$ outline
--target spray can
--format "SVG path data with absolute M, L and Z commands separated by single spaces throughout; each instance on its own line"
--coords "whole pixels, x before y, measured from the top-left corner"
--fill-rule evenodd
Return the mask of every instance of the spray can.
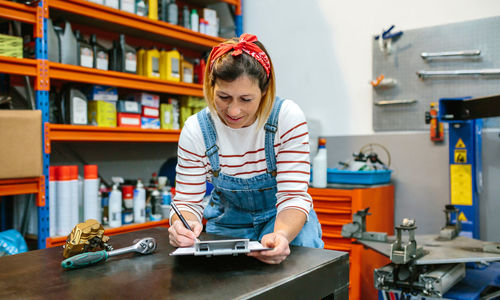
M 191 30 L 198 32 L 199 30 L 199 17 L 197 12 L 196 9 L 192 9 L 190 17 L 190 26 Z
M 57 220 L 57 200 L 56 195 L 57 195 L 56 191 L 57 185 L 56 175 L 57 167 L 55 166 L 50 166 L 49 169 L 49 225 L 49 236 L 56 236 Z
M 84 220 L 94 219 L 102 223 L 101 212 L 101 204 L 98 199 L 99 187 L 98 169 L 97 165 L 84 165 L 84 193 L 83 197 L 84 207 Z
M 313 187 L 318 188 L 325 188 L 327 185 L 327 160 L 326 143 L 326 139 L 320 137 L 318 144 L 318 151 L 316 155 L 313 160 L 313 179 L 312 183 Z
M 57 225 L 56 234 L 59 236 L 65 236 L 69 234 L 73 228 L 71 217 L 72 212 L 71 209 L 71 199 L 70 166 L 60 166 L 56 168 L 57 171 L 56 176 L 57 206 L 56 210 L 57 218 Z
M 112 190 L 109 196 L 108 213 L 109 226 L 113 228 L 116 227 L 120 227 L 122 224 L 122 218 L 121 214 L 122 210 L 122 194 L 120 190 L 118 189 L 118 185 L 119 184 L 115 183 Z
M 146 220 L 145 212 L 146 204 L 146 195 L 145 191 L 144 186 L 140 178 L 137 182 L 136 188 L 134 191 L 133 203 L 134 221 L 136 223 L 144 223 Z
M 74 165 L 70 165 L 72 166 L 69 166 L 70 170 L 70 185 L 71 193 L 70 202 L 71 208 L 70 206 L 71 214 L 71 229 L 79 223 L 79 214 L 78 191 L 78 166 Z

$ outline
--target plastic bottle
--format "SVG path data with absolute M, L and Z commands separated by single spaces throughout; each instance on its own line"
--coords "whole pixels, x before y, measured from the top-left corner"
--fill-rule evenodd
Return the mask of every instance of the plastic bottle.
M 65 64 L 78 65 L 77 51 L 77 40 L 73 33 L 71 28 L 71 24 L 66 20 L 63 33 L 60 37 L 60 43 L 61 63 Z
M 146 17 L 148 14 L 148 10 L 146 2 L 143 0 L 136 0 L 135 7 L 135 12 L 137 15 Z
M 122 188 L 122 192 L 123 204 L 125 209 L 129 209 L 133 208 L 134 191 L 134 187 L 129 185 L 123 185 Z
M 148 3 L 148 14 L 147 14 L 149 18 L 154 20 L 158 20 L 158 0 L 149 0 Z
M 198 32 L 199 30 L 199 17 L 197 12 L 196 9 L 192 9 L 190 17 L 190 26 L 191 30 Z
M 187 5 L 185 5 L 183 9 L 183 15 L 182 13 L 183 21 L 182 26 L 189 29 L 191 28 L 190 23 L 190 14 L 189 9 Z
M 70 206 L 71 214 L 71 229 L 79 223 L 79 206 L 78 199 L 79 201 L 78 192 L 78 166 L 74 165 L 70 165 L 72 166 L 69 166 L 70 170 L 70 175 L 71 195 L 70 202 L 71 208 Z
M 207 34 L 207 29 L 208 23 L 204 18 L 200 18 L 199 21 L 199 32 L 203 34 Z
M 60 46 L 59 37 L 55 30 L 51 19 L 49 19 L 51 18 L 47 19 L 47 42 L 49 46 L 48 47 L 48 60 L 51 61 L 56 62 L 60 62 Z
M 87 99 L 85 95 L 80 91 L 74 88 L 69 88 L 63 92 L 63 98 L 61 102 L 61 108 L 63 119 L 64 124 L 82 125 L 88 125 L 87 103 Z
M 146 51 L 145 56 L 145 63 L 146 61 L 144 68 L 145 76 L 149 77 L 150 78 L 160 78 L 160 52 L 155 48 Z
M 167 80 L 179 82 L 180 80 L 180 60 L 181 56 L 179 52 L 175 49 L 172 50 L 165 53 L 166 68 L 166 78 Z
M 178 7 L 174 0 L 171 0 L 167 5 L 167 17 L 166 21 L 171 24 L 177 25 L 179 24 L 178 17 Z
M 108 70 L 109 68 L 109 57 L 108 50 L 103 46 L 98 43 L 97 38 L 95 34 L 90 35 L 90 44 L 92 48 L 94 57 L 93 58 L 93 67 L 99 69 L 104 70 Z
M 84 186 L 83 188 L 84 181 L 83 177 L 77 174 L 77 178 L 78 198 L 78 223 L 80 223 L 84 222 L 84 217 L 83 198 L 83 192 Z
M 56 173 L 58 167 L 54 166 L 50 166 L 49 169 L 49 199 L 48 197 L 49 203 L 49 236 L 51 237 L 56 236 L 57 220 L 57 196 L 56 198 L 57 192 L 57 184 Z
M 116 70 L 118 71 L 136 74 L 137 70 L 137 64 L 136 49 L 126 43 L 124 34 L 120 34 L 119 39 L 117 52 L 117 66 Z
M 104 184 L 101 184 L 99 189 L 98 198 L 98 202 L 100 203 L 101 207 L 102 222 L 101 222 L 103 226 L 109 225 L 109 218 L 108 220 L 109 214 L 109 197 L 110 193 Z
M 137 182 L 136 188 L 134 191 L 133 206 L 134 218 L 134 222 L 137 223 L 144 223 L 146 220 L 145 212 L 146 204 L 146 195 L 145 191 L 144 186 L 140 178 Z
M 114 184 L 109 196 L 108 213 L 108 218 L 109 226 L 113 228 L 116 227 L 120 227 L 122 224 L 122 218 L 121 214 L 122 210 L 122 194 L 120 190 L 118 188 L 118 184 Z
M 104 5 L 117 9 L 121 8 L 120 7 L 120 5 L 119 0 L 105 0 L 104 3 Z
M 316 155 L 313 160 L 313 179 L 312 183 L 313 187 L 318 188 L 325 188 L 327 185 L 327 156 L 326 143 L 326 139 L 320 137 L 318 144 L 318 151 Z
M 92 48 L 89 43 L 86 42 L 82 35 L 81 35 L 79 30 L 75 30 L 75 37 L 77 40 L 77 57 L 78 65 L 91 68 L 93 67 L 94 54 L 93 53 Z
M 84 165 L 84 192 L 83 196 L 84 208 L 84 220 L 90 219 L 94 219 L 100 222 L 102 221 L 101 214 L 101 204 L 98 198 L 99 190 L 98 165 Z
M 65 236 L 69 234 L 72 229 L 71 218 L 71 193 L 70 174 L 70 170 L 69 166 L 60 166 L 56 169 L 57 171 L 56 176 L 57 184 L 56 182 L 57 204 L 56 212 L 57 218 L 57 225 L 56 234 L 59 236 Z

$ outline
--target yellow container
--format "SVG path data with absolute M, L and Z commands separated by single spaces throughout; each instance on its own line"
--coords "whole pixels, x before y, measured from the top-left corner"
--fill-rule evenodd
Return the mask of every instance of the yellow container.
M 173 121 L 174 115 L 173 117 L 174 109 L 173 104 L 168 104 L 164 103 L 160 105 L 160 115 L 161 129 L 173 129 L 174 122 Z
M 103 127 L 116 127 L 117 125 L 116 106 L 114 102 L 110 102 L 98 100 L 88 101 L 88 115 L 89 123 L 96 126 Z
M 175 49 L 170 51 L 166 51 L 164 55 L 165 72 L 164 79 L 179 82 L 180 80 L 180 61 L 181 57 L 180 53 L 176 50 Z
M 150 0 L 148 1 L 149 5 L 148 16 L 149 18 L 154 20 L 158 20 L 158 0 Z
M 189 63 L 189 62 L 183 59 L 182 58 L 181 65 L 181 80 L 182 82 L 193 83 L 193 64 Z
M 145 52 L 145 63 L 143 71 L 145 72 L 144 75 L 150 78 L 160 78 L 160 52 L 155 48 L 152 49 Z
M 146 53 L 146 50 L 142 48 L 140 48 L 137 52 L 137 74 L 145 76 L 144 67 L 144 62 L 145 58 L 144 57 Z

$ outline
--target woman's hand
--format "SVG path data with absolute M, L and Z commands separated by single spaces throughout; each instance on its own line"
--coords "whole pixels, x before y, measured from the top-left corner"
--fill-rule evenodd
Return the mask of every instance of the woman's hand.
M 261 261 L 265 263 L 272 264 L 278 264 L 285 260 L 290 253 L 289 242 L 287 238 L 284 234 L 278 232 L 274 232 L 263 236 L 261 243 L 264 247 L 273 248 L 272 250 L 268 250 L 251 252 L 246 255 L 254 257 Z
M 187 221 L 189 225 L 193 231 L 186 228 L 180 220 L 177 220 L 168 228 L 170 244 L 175 247 L 186 247 L 193 246 L 197 238 L 200 234 L 203 228 L 202 224 L 196 221 Z

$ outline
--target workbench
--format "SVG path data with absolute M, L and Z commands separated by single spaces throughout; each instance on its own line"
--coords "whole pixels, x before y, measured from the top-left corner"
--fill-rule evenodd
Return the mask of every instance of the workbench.
M 107 261 L 81 269 L 65 271 L 61 266 L 63 247 L 43 249 L 0 258 L 0 299 L 48 298 L 67 299 L 226 299 L 319 299 L 325 297 L 329 299 L 348 299 L 349 269 L 348 254 L 344 252 L 291 246 L 291 255 L 279 265 L 268 265 L 246 255 L 202 257 L 198 256 L 172 256 L 168 254 L 176 249 L 169 244 L 167 228 L 159 227 L 150 229 L 112 236 L 109 243 L 116 249 L 132 245 L 135 239 L 153 237 L 157 240 L 158 249 L 151 255 L 126 254 L 109 258 Z M 201 240 L 221 239 L 221 237 L 202 233 Z

